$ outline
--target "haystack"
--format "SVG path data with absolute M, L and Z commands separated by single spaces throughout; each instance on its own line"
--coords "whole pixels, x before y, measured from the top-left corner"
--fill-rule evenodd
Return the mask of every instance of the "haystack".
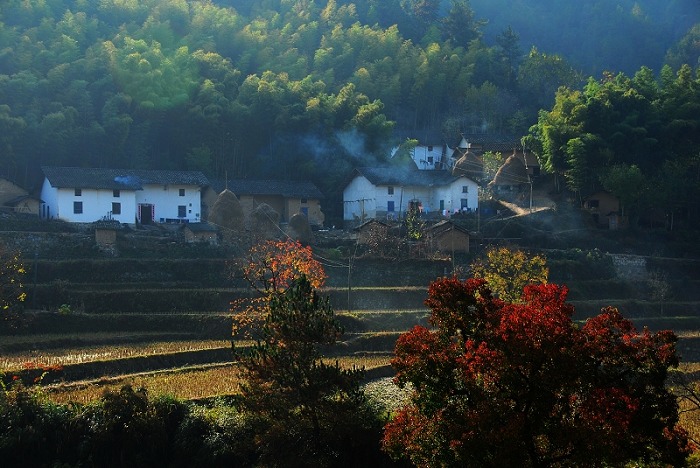
M 269 239 L 274 239 L 278 237 L 280 233 L 279 228 L 279 223 L 280 215 L 269 205 L 265 203 L 261 203 L 251 212 L 248 221 L 248 226 L 252 236 L 257 241 Z
M 234 193 L 226 189 L 219 194 L 217 199 L 210 209 L 208 220 L 219 228 L 222 236 L 222 240 L 227 243 L 233 243 L 239 241 L 244 233 L 244 222 L 245 216 L 240 202 Z
M 289 219 L 288 232 L 289 236 L 305 245 L 313 244 L 313 234 L 307 217 L 301 213 L 296 213 Z
M 456 152 L 461 155 L 455 164 L 452 170 L 452 174 L 456 176 L 460 175 L 464 175 L 473 180 L 477 181 L 482 179 L 484 175 L 484 165 L 482 160 L 474 153 L 467 149 L 465 150 L 458 148 Z
M 503 165 L 499 169 L 496 174 L 493 181 L 488 185 L 493 186 L 520 186 L 529 183 L 529 176 L 524 164 L 515 154 L 513 154 L 507 158 Z

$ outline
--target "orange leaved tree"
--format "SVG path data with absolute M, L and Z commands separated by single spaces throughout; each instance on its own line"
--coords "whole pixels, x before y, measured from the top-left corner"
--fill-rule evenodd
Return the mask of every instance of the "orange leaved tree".
M 0 245 L 0 315 L 5 321 L 15 316 L 26 297 L 22 282 L 22 278 L 25 273 L 25 267 L 18 252 L 9 250 Z
M 254 293 L 252 297 L 236 300 L 231 303 L 231 310 L 233 314 L 233 336 L 243 333 L 248 335 L 261 325 L 269 311 L 270 301 L 276 296 L 284 293 L 288 287 L 303 276 L 313 289 L 322 287 L 326 279 L 326 275 L 322 265 L 313 258 L 313 253 L 310 246 L 303 246 L 300 242 L 292 240 L 273 241 L 269 240 L 255 245 L 250 249 L 246 257 L 233 262 L 233 276 L 240 273 L 250 286 Z

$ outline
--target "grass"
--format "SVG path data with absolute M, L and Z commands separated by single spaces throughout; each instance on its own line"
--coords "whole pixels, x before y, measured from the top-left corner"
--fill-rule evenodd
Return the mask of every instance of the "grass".
M 174 341 L 117 345 L 94 346 L 72 349 L 59 348 L 17 353 L 5 353 L 0 359 L 0 372 L 16 371 L 22 369 L 24 364 L 30 362 L 35 364 L 48 366 L 78 364 L 88 362 L 127 358 L 139 356 L 165 354 L 179 352 L 230 347 L 230 341 L 214 340 L 189 340 L 187 341 Z
M 60 384 L 48 386 L 42 389 L 50 400 L 60 404 L 72 402 L 85 404 L 99 399 L 105 391 L 119 389 L 126 384 L 136 388 L 145 388 L 150 395 L 169 395 L 180 399 L 191 400 L 233 394 L 238 392 L 240 381 L 238 370 L 234 365 L 216 365 L 191 367 L 179 369 L 106 378 L 85 382 L 76 382 L 69 384 Z M 371 355 L 346 356 L 328 359 L 329 364 L 337 361 L 342 368 L 363 367 L 367 370 L 388 365 L 391 355 Z
M 98 399 L 107 391 L 115 391 L 126 385 L 130 385 L 135 388 L 145 388 L 149 395 L 169 395 L 181 399 L 188 400 L 205 398 L 236 393 L 239 387 L 240 380 L 238 371 L 233 365 L 220 366 L 200 367 L 195 369 L 187 368 L 172 371 L 130 375 L 94 381 L 46 387 L 46 395 L 53 402 L 66 404 L 70 402 L 86 404 Z

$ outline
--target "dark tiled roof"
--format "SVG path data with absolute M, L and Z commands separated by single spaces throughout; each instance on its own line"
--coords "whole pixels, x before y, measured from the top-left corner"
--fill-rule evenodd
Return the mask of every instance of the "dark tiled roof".
M 360 231 L 372 225 L 377 225 L 389 228 L 389 224 L 386 223 L 380 220 L 374 219 L 376 218 L 372 218 L 353 228 L 354 231 Z
M 235 179 L 228 180 L 228 189 L 239 197 L 243 195 L 253 196 L 258 195 L 278 195 L 288 198 L 305 198 L 320 199 L 324 198 L 322 193 L 312 182 L 304 181 L 278 180 Z M 224 181 L 217 180 L 211 183 L 211 187 L 218 193 L 220 193 L 227 187 Z
M 460 175 L 452 175 L 451 171 L 435 170 L 425 170 L 411 169 L 396 167 L 364 167 L 362 168 L 357 168 L 355 173 L 366 177 L 373 185 L 392 186 L 415 186 L 422 187 L 445 186 L 460 178 Z
M 469 231 L 464 227 L 450 220 L 443 220 L 427 228 L 428 230 L 433 232 L 433 234 L 440 234 L 449 231 L 453 229 L 460 231 L 469 235 Z
M 49 167 L 43 166 L 42 171 L 53 187 L 64 188 L 121 190 L 142 190 L 144 185 L 154 184 L 159 185 L 185 185 L 208 186 L 209 182 L 202 172 L 196 171 L 148 170 L 93 168 Z
M 522 146 L 518 138 L 512 135 L 494 134 L 463 134 L 463 138 L 472 145 L 478 147 L 479 152 L 500 152 L 505 155 L 508 154 L 512 154 L 514 150 L 521 150 Z

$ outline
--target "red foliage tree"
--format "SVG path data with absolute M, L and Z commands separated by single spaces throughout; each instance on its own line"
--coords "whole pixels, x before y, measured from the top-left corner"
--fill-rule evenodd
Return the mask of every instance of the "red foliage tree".
M 406 457 L 419 466 L 586 466 L 615 465 L 634 460 L 681 465 L 689 450 L 685 431 L 678 427 L 677 399 L 664 387 L 669 367 L 678 366 L 674 334 L 666 331 L 653 334 L 645 329 L 640 333 L 615 308 L 607 308 L 579 328 L 571 319 L 575 308 L 566 302 L 567 288 L 551 284 L 527 286 L 519 303 L 508 303 L 493 297 L 484 280 L 441 279 L 431 284 L 426 304 L 431 308 L 431 329 L 419 326 L 398 338 L 393 365 L 397 371 L 396 382 L 400 385 L 413 384 L 413 398 L 385 428 L 384 448 L 397 458 Z

